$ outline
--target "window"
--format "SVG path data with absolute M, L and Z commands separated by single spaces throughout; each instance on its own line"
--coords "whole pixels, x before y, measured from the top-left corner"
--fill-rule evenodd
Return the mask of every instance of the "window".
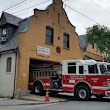
M 5 36 L 6 34 L 6 29 L 3 29 L 2 32 L 2 36 Z
M 83 74 L 84 70 L 84 67 L 83 66 L 79 66 L 79 74 Z
M 94 42 L 92 45 L 92 49 L 94 49 Z
M 46 27 L 46 43 L 51 44 L 53 44 L 53 28 L 49 27 Z
M 65 33 L 64 35 L 63 44 L 65 49 L 69 48 L 69 34 Z
M 7 59 L 7 63 L 6 68 L 6 72 L 11 72 L 11 68 L 12 58 L 10 57 L 8 58 Z
M 89 74 L 98 74 L 98 72 L 97 65 L 90 65 L 89 64 L 88 69 Z
M 101 74 L 106 74 L 107 72 L 106 67 L 104 65 L 100 65 L 100 68 Z
M 107 69 L 109 73 L 110 71 L 110 65 L 107 65 Z
M 68 74 L 76 74 L 76 63 L 68 63 Z

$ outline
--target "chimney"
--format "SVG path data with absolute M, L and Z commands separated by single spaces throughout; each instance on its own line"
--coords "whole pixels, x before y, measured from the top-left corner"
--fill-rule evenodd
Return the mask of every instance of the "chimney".
M 58 4 L 63 3 L 62 0 L 53 0 L 53 3 Z
M 61 0 L 53 0 L 53 4 L 60 5 L 58 6 L 63 7 L 63 1 Z

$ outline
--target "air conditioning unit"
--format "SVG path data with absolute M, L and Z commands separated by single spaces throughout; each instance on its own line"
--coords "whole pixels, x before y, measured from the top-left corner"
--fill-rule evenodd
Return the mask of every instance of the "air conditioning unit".
M 6 37 L 1 37 L 1 42 L 6 42 Z

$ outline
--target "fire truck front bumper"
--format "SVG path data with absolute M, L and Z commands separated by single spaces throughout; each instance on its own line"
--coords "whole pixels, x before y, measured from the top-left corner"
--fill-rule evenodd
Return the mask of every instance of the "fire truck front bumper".
M 110 96 L 110 91 L 106 91 L 105 94 L 106 96 Z

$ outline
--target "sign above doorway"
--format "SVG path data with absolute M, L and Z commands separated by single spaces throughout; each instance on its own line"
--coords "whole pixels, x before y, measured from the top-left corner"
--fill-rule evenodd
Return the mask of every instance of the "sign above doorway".
M 50 49 L 45 47 L 39 46 L 37 46 L 37 55 L 39 56 L 46 57 L 50 57 Z

